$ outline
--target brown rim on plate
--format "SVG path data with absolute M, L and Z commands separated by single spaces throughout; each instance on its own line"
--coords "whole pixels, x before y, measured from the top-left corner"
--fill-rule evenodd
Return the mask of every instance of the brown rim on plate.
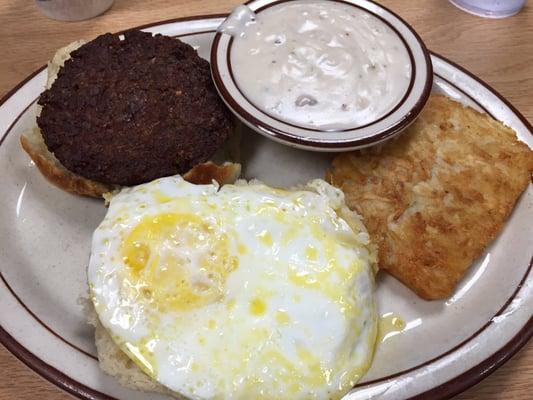
M 0 325 L 0 343 L 19 360 L 36 373 L 49 382 L 68 393 L 80 399 L 93 400 L 119 400 L 93 389 L 75 380 L 42 360 L 27 349 L 14 338 Z
M 244 122 L 252 128 L 260 131 L 271 137 L 283 142 L 288 142 L 312 150 L 319 148 L 335 151 L 366 147 L 386 140 L 408 127 L 420 113 L 425 105 L 431 92 L 433 77 L 433 71 L 430 54 L 419 35 L 407 22 L 389 9 L 371 0 L 367 0 L 388 12 L 400 21 L 411 33 L 420 47 L 423 54 L 426 66 L 426 78 L 421 96 L 411 109 L 404 114 L 397 122 L 372 136 L 347 140 L 337 140 L 333 141 L 312 139 L 308 137 L 304 138 L 300 135 L 296 135 L 279 129 L 257 118 L 244 109 L 233 97 L 229 92 L 221 76 L 218 66 L 218 57 L 217 52 L 222 35 L 219 31 L 215 35 L 211 49 L 211 69 L 216 88 L 228 107 L 236 114 L 242 117 Z M 379 19 L 393 30 L 403 43 L 408 53 L 412 67 L 410 83 L 403 98 L 387 113 L 375 121 L 361 126 L 343 130 L 338 132 L 351 132 L 371 126 L 385 119 L 403 105 L 411 93 L 416 75 L 416 66 L 412 50 L 405 39 L 391 23 L 382 17 L 359 5 L 342 0 L 330 0 L 364 10 Z M 230 56 L 233 37 L 229 42 L 226 60 L 231 80 L 239 93 L 257 112 L 264 116 L 289 126 L 310 132 L 321 132 L 321 130 L 303 127 L 281 120 L 264 112 L 245 96 L 234 78 Z M 257 9 L 256 13 L 288 1 L 289 0 L 278 0 Z M 248 4 L 256 0 L 249 0 L 244 4 Z
M 442 384 L 425 392 L 415 395 L 409 399 L 446 399 L 466 389 L 482 380 L 515 354 L 533 335 L 533 316 L 525 324 L 516 335 L 493 354 L 470 369 Z M 0 342 L 15 356 L 33 370 L 58 387 L 82 399 L 117 400 L 108 395 L 92 389 L 59 371 L 36 356 L 22 345 L 0 326 Z M 485 87 L 514 113 L 533 135 L 533 128 L 523 115 L 494 89 L 459 65 L 436 53 L 431 52 L 433 56 L 440 58 L 459 70 Z M 174 19 L 148 24 L 141 27 L 156 26 L 166 23 L 180 22 L 191 20 L 220 18 L 226 16 L 218 14 Z M 47 66 L 43 66 L 22 81 L 0 99 L 0 106 L 6 101 L 21 87 Z M 532 267 L 531 261 L 529 267 L 517 288 L 515 292 L 496 315 L 500 314 L 516 295 L 527 277 Z M 209 31 L 201 31 L 178 36 L 207 33 Z M 463 345 L 474 337 L 472 337 L 455 348 Z M 391 377 L 379 378 L 379 381 L 385 380 Z M 0 142 L 4 140 L 8 131 L 0 140 Z M 491 324 L 491 318 L 485 327 Z M 452 84 L 457 89 L 461 91 L 461 89 Z M 482 332 L 478 331 L 476 335 Z

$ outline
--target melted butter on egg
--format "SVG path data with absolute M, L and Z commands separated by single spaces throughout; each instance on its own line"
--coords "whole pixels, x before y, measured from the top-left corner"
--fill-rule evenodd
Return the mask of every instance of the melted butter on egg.
M 257 234 L 257 236 L 261 242 L 263 244 L 268 247 L 272 247 L 273 243 L 273 239 L 271 234 L 266 230 L 264 230 Z
M 291 321 L 291 319 L 289 315 L 286 310 L 280 309 L 276 312 L 276 322 L 280 325 L 285 325 L 290 323 Z
M 250 306 L 250 311 L 252 315 L 257 316 L 261 316 L 265 314 L 267 307 L 264 301 L 260 299 L 256 298 L 255 298 L 251 301 Z
M 336 252 L 340 245 L 350 246 L 350 243 L 332 239 L 330 235 L 323 229 L 320 221 L 313 221 L 311 224 L 311 231 L 314 237 L 321 242 L 325 257 L 324 264 L 318 264 L 318 268 L 312 271 L 302 271 L 291 265 L 288 276 L 290 281 L 299 286 L 319 291 L 341 306 L 343 314 L 350 312 L 353 308 L 354 299 L 344 295 L 338 289 L 338 285 L 345 285 L 353 279 L 354 275 L 358 274 L 362 268 L 362 263 L 358 260 L 354 261 L 350 267 L 342 266 L 337 257 Z M 308 260 L 313 262 L 318 260 L 318 253 L 314 247 L 308 245 L 305 249 L 305 254 Z M 332 276 L 336 278 L 332 280 Z
M 131 285 L 144 288 L 142 294 L 160 310 L 184 310 L 196 308 L 217 301 L 222 297 L 227 276 L 238 267 L 238 259 L 229 252 L 227 235 L 219 231 L 198 217 L 192 214 L 165 213 L 143 218 L 124 240 L 122 246 L 123 261 L 129 268 Z
M 265 371 L 268 371 L 276 377 L 276 382 L 279 386 L 287 388 L 288 394 L 294 395 L 307 390 L 313 393 L 311 388 L 330 385 L 331 370 L 322 366 L 320 361 L 312 352 L 301 346 L 296 349 L 297 362 L 291 361 L 284 353 L 272 348 L 268 348 L 260 352 L 258 358 Z M 268 399 L 272 398 L 270 394 L 261 392 L 257 390 L 257 384 L 261 382 L 261 377 L 257 375 L 253 374 L 244 382 L 242 389 L 243 398 Z
M 316 248 L 317 247 L 311 246 L 313 245 L 308 245 L 305 250 L 305 252 L 306 256 L 309 261 L 316 261 L 318 256 L 318 252 Z
M 127 342 L 120 346 L 125 353 L 129 355 L 131 359 L 135 361 L 138 366 L 149 376 L 157 376 L 157 363 L 153 354 L 153 346 L 155 345 L 157 338 L 155 337 L 150 338 L 145 338 L 134 344 Z M 114 338 L 117 343 L 122 342 Z
M 123 351 L 147 374 L 172 390 L 192 398 L 275 399 L 340 398 L 368 368 L 375 340 L 377 319 L 371 297 L 373 280 L 370 256 L 325 199 L 315 193 L 274 190 L 262 185 L 239 186 L 226 185 L 219 189 L 210 185 L 192 185 L 178 178 L 167 178 L 143 186 L 144 190 L 125 190 L 112 201 L 108 215 L 95 235 L 94 254 L 104 253 L 104 257 L 92 258 L 89 272 L 91 293 L 101 321 Z

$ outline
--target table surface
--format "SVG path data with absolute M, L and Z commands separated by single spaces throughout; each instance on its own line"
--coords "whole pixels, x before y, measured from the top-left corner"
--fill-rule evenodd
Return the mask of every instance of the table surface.
M 399 14 L 417 30 L 429 48 L 460 64 L 490 84 L 520 110 L 529 121 L 533 121 L 533 5 L 531 1 L 519 15 L 501 20 L 488 20 L 472 16 L 460 11 L 444 0 L 379 0 L 384 4 Z M 0 60 L 0 98 L 28 75 L 46 62 L 57 48 L 80 38 L 90 39 L 99 34 L 175 17 L 227 12 L 241 1 L 233 0 L 116 0 L 112 8 L 103 15 L 88 21 L 68 23 L 53 21 L 40 14 L 32 1 L 0 0 L 0 48 L 3 54 Z M 530 343 L 503 366 L 482 382 L 458 396 L 456 400 L 531 399 L 533 388 L 533 347 Z M 64 400 L 71 398 L 51 384 L 41 379 L 0 346 L 0 399 L 39 400 L 57 399 Z

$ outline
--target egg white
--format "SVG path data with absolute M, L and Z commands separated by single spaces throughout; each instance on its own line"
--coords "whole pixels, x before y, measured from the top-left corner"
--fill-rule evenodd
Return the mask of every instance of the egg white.
M 112 198 L 107 215 L 94 234 L 88 277 L 91 296 L 100 320 L 118 346 L 150 376 L 173 391 L 192 399 L 280 399 L 341 398 L 367 370 L 371 361 L 377 328 L 377 316 L 373 294 L 373 265 L 376 259 L 369 247 L 368 234 L 339 216 L 347 213 L 341 192 L 318 179 L 305 190 L 289 191 L 270 188 L 260 183 L 241 185 L 193 185 L 178 177 L 168 177 L 122 191 Z

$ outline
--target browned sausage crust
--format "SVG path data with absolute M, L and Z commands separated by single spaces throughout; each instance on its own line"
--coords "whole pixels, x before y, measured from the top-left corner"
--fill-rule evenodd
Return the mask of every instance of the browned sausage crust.
M 160 177 L 186 172 L 195 165 L 209 159 L 228 137 L 230 129 L 229 113 L 219 98 L 212 82 L 208 62 L 200 58 L 191 46 L 173 38 L 130 30 L 122 41 L 117 34 L 102 35 L 71 53 L 71 59 L 65 62 L 51 88 L 41 95 L 39 102 L 43 107 L 38 123 L 47 147 L 68 170 L 89 179 L 106 184 L 131 185 L 142 183 Z

